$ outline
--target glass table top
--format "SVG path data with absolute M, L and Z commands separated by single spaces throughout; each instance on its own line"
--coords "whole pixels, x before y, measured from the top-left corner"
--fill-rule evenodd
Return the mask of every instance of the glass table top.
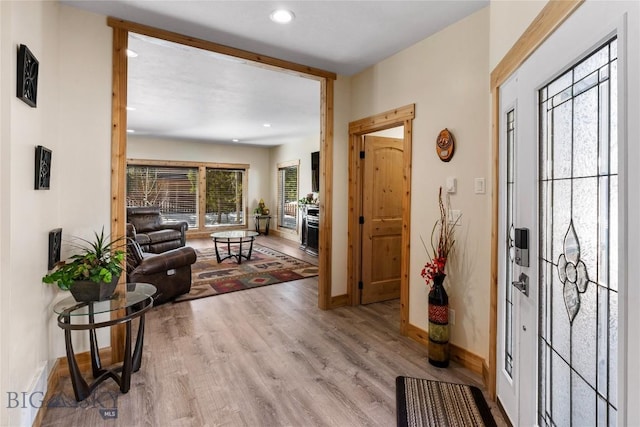
M 69 313 L 72 316 L 85 316 L 89 314 L 87 307 L 91 304 L 93 304 L 93 314 L 106 313 L 131 307 L 147 299 L 155 294 L 157 290 L 155 286 L 147 283 L 126 283 L 126 299 L 124 293 L 116 291 L 112 298 L 107 300 L 89 303 L 77 302 L 73 296 L 68 297 L 55 304 L 53 311 L 57 314 L 61 314 L 68 309 L 78 305 L 79 307 Z
M 248 230 L 231 230 L 229 231 L 215 232 L 210 235 L 211 238 L 218 239 L 241 239 L 246 238 L 255 237 L 259 235 L 257 232 Z

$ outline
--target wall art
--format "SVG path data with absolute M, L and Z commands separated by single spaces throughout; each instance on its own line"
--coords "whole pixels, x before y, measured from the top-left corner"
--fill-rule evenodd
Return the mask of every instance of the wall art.
M 42 146 L 37 146 L 35 152 L 35 190 L 49 189 L 50 187 L 51 164 L 52 158 L 52 151 Z
M 39 62 L 27 47 L 26 45 L 21 44 L 18 49 L 17 64 L 17 97 L 33 108 L 36 108 L 37 102 L 38 72 L 39 72 Z

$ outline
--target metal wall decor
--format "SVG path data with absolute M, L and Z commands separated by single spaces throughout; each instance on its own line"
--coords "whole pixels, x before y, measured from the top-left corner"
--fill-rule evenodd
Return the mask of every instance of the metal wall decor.
M 52 151 L 42 146 L 37 146 L 35 152 L 35 181 L 34 188 L 37 190 L 46 189 L 50 189 L 51 162 L 52 158 Z
M 28 46 L 20 44 L 17 56 L 17 91 L 16 96 L 30 106 L 34 108 L 37 106 L 37 92 L 38 82 L 39 62 L 27 47 Z
M 56 263 L 60 262 L 61 252 L 62 228 L 52 229 L 49 233 L 48 256 L 48 270 L 52 270 Z
M 445 162 L 449 162 L 453 156 L 455 147 L 453 135 L 445 127 L 439 134 L 436 141 L 436 151 L 440 159 Z

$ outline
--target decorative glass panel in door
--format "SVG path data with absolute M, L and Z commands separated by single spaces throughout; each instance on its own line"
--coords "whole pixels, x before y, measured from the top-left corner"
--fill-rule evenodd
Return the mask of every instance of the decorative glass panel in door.
M 539 262 L 539 308 L 538 423 L 543 426 L 596 426 L 617 425 L 617 334 L 618 274 L 617 231 L 618 213 L 617 120 L 617 43 L 614 38 L 576 65 L 539 90 L 539 168 L 540 229 Z

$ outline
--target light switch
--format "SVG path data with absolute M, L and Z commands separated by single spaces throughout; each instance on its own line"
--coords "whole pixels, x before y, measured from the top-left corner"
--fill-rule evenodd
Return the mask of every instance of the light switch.
M 446 180 L 446 189 L 447 193 L 456 193 L 457 189 L 457 182 L 456 178 L 452 177 L 447 177 Z
M 485 185 L 485 178 L 475 178 L 474 183 L 474 188 L 475 194 L 485 194 L 486 190 Z

